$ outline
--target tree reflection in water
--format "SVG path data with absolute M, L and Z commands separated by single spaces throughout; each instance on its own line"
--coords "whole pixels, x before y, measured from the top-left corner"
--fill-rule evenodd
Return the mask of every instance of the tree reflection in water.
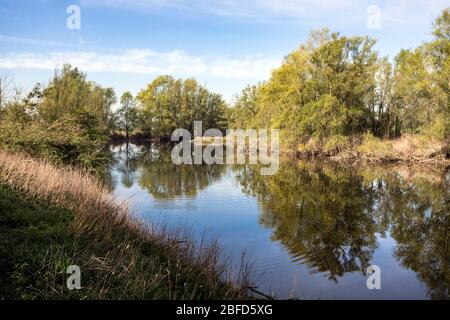
M 168 199 L 182 197 L 195 198 L 199 192 L 222 178 L 226 172 L 231 172 L 241 186 L 245 194 L 254 196 L 258 201 L 260 209 L 259 223 L 272 231 L 272 240 L 281 242 L 296 263 L 306 264 L 312 273 L 325 273 L 331 281 L 336 282 L 346 273 L 357 272 L 365 274 L 367 267 L 372 264 L 373 257 L 378 245 L 378 237 L 391 237 L 397 242 L 393 254 L 402 266 L 415 272 L 419 280 L 427 285 L 429 297 L 436 299 L 449 299 L 450 273 L 449 231 L 450 227 L 450 174 L 441 172 L 410 175 L 421 171 L 399 168 L 346 168 L 326 163 L 286 160 L 281 161 L 278 173 L 272 176 L 261 176 L 259 166 L 187 165 L 178 166 L 173 164 L 170 157 L 171 146 L 149 144 L 145 145 L 115 148 L 116 168 L 120 174 L 123 186 L 129 187 L 136 183 L 147 190 L 154 199 Z
M 345 170 L 336 170 L 318 165 L 307 166 L 293 162 L 283 162 L 277 175 L 266 177 L 259 175 L 259 168 L 247 171 L 247 175 L 242 175 L 241 182 L 246 192 L 256 196 L 260 201 L 262 208 L 260 223 L 274 230 L 272 236 L 273 240 L 282 242 L 296 260 L 307 263 L 312 272 L 326 272 L 331 280 L 335 281 L 346 272 L 360 271 L 364 273 L 369 264 L 376 246 L 376 225 L 369 191 L 364 186 L 362 177 Z
M 409 177 L 401 174 L 398 170 L 370 168 L 344 168 L 322 163 L 291 161 L 283 161 L 277 174 L 269 177 L 260 175 L 258 166 L 240 172 L 239 179 L 245 193 L 256 196 L 261 206 L 260 223 L 273 230 L 272 239 L 281 242 L 287 249 L 295 261 L 307 264 L 312 272 L 322 272 L 327 274 L 331 280 L 336 281 L 345 273 L 357 271 L 364 274 L 377 246 L 377 235 L 383 237 L 388 233 L 398 242 L 394 254 L 403 266 L 416 272 L 419 279 L 427 285 L 429 296 L 434 299 L 448 299 L 450 282 L 450 250 L 449 246 L 450 222 L 450 197 L 449 174 L 442 174 L 433 180 L 429 177 Z
M 156 199 L 170 199 L 176 197 L 184 197 L 195 198 L 199 192 L 221 178 L 226 169 L 226 166 L 202 165 L 175 165 L 171 159 L 171 149 L 170 145 L 158 144 L 148 143 L 150 144 L 132 145 L 127 148 L 123 144 L 116 154 L 116 168 L 122 175 L 122 182 L 126 187 L 130 187 L 136 178 L 136 170 L 140 173 L 138 180 L 139 185 L 147 190 Z

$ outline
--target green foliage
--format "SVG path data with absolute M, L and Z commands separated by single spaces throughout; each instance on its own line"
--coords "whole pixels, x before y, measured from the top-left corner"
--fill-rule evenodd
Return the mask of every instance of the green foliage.
M 372 157 L 377 157 L 389 159 L 392 154 L 392 144 L 384 141 L 374 136 L 370 133 L 366 133 L 363 137 L 363 142 L 357 147 L 357 151 L 361 154 L 365 156 Z
M 37 157 L 50 159 L 55 162 L 78 165 L 92 169 L 99 168 L 109 160 L 103 152 L 105 142 L 105 138 L 98 130 L 98 122 L 96 118 L 90 114 L 85 112 L 77 114 L 64 116 L 54 122 L 50 125 L 36 121 L 26 123 L 24 126 L 18 126 L 13 123 L 3 122 L 0 123 L 0 142 L 12 150 L 25 152 Z
M 229 112 L 228 117 L 230 126 L 236 128 L 277 128 L 281 130 L 282 143 L 289 148 L 315 153 L 318 149 L 325 147 L 329 137 L 348 137 L 369 131 L 375 136 L 386 139 L 399 137 L 404 133 L 423 133 L 443 141 L 450 140 L 449 130 L 450 126 L 450 40 L 449 36 L 450 16 L 450 9 L 446 9 L 435 21 L 433 33 L 436 39 L 413 50 L 402 50 L 392 64 L 387 57 L 381 58 L 372 50 L 376 40 L 365 37 L 346 37 L 336 33 L 331 33 L 326 29 L 312 32 L 310 39 L 297 50 L 288 55 L 281 66 L 273 72 L 271 78 L 258 86 L 245 88 Z M 328 148 L 332 146 L 334 142 L 329 142 Z
M 433 31 L 433 35 L 437 38 L 446 39 L 450 41 L 450 8 L 446 8 L 448 9 L 443 10 L 442 14 L 436 19 L 433 25 L 434 29 Z
M 341 152 L 349 148 L 350 146 L 350 142 L 349 138 L 341 135 L 334 135 L 329 138 L 326 141 L 323 148 L 325 153 L 329 154 L 333 154 Z
M 375 41 L 366 37 L 345 37 L 327 30 L 313 32 L 309 41 L 287 57 L 281 67 L 273 72 L 271 79 L 260 87 L 257 93 L 249 96 L 247 88 L 242 94 L 235 107 L 239 110 L 252 110 L 250 122 L 252 126 L 278 128 L 285 131 L 284 136 L 293 144 L 304 143 L 312 138 L 322 140 L 333 135 L 348 135 L 360 132 L 364 129 L 368 111 L 365 104 L 366 93 L 373 85 L 373 66 L 376 60 L 376 56 L 372 49 Z M 253 106 L 245 108 L 240 105 Z M 241 112 L 244 117 L 247 113 Z
M 193 79 L 182 80 L 167 76 L 160 76 L 150 83 L 145 90 L 141 91 L 137 98 L 141 106 L 141 129 L 149 134 L 154 136 L 169 137 L 175 129 L 180 128 L 189 129 L 192 133 L 194 121 L 202 121 L 204 129 L 215 128 L 220 129 L 224 127 L 224 120 L 225 104 L 220 95 L 209 92 L 207 89 L 201 86 Z
M 236 100 L 232 108 L 228 109 L 228 118 L 230 128 L 243 129 L 250 129 L 252 125 L 252 121 L 257 114 L 258 100 L 260 93 L 261 85 L 255 85 L 253 86 L 248 86 L 242 90 L 241 94 L 236 97 Z
M 127 91 L 128 92 L 124 92 L 120 100 L 122 106 L 114 113 L 115 128 L 124 131 L 127 139 L 128 139 L 130 135 L 138 125 L 138 120 L 139 112 L 136 106 L 136 102 L 134 98 L 131 93 Z
M 410 132 L 419 132 L 422 127 L 429 124 L 442 112 L 447 98 L 439 86 L 434 82 L 433 73 L 430 69 L 428 63 L 426 53 L 421 47 L 413 52 L 404 49 L 396 58 L 395 79 L 395 92 L 399 107 L 399 115 L 403 130 Z
M 449 141 L 450 137 L 450 116 L 448 112 L 446 113 L 441 115 L 437 117 L 435 121 L 428 125 L 423 128 L 422 133 L 426 136 L 442 141 Z
M 55 73 L 54 77 L 47 87 L 43 88 L 40 84 L 36 85 L 30 93 L 20 100 L 9 101 L 1 111 L 0 116 L 0 144 L 12 150 L 23 151 L 38 157 L 47 158 L 57 162 L 79 165 L 90 169 L 102 167 L 108 159 L 104 151 L 104 145 L 108 138 L 110 127 L 111 113 L 110 109 L 115 100 L 114 92 L 110 89 L 104 89 L 97 85 L 86 80 L 86 76 L 75 68 L 65 65 L 60 73 Z
M 402 50 L 395 60 L 395 95 L 399 119 L 402 129 L 407 132 L 426 132 L 434 131 L 434 136 L 442 140 L 448 139 L 448 132 L 439 128 L 450 127 L 449 115 L 450 109 L 450 42 L 449 33 L 450 17 L 448 8 L 435 20 L 433 33 L 435 37 L 434 41 L 425 44 L 414 50 Z
M 78 113 L 84 111 L 88 112 L 96 117 L 99 121 L 99 129 L 108 134 L 109 124 L 108 120 L 111 115 L 111 106 L 116 102 L 116 98 L 112 89 L 108 88 L 105 89 L 92 82 L 86 80 L 86 75 L 76 68 L 72 68 L 68 65 L 64 65 L 61 73 L 56 72 L 54 77 L 48 86 L 43 90 L 42 99 L 38 108 L 38 112 L 41 118 L 48 123 L 52 123 L 61 117 L 70 114 Z

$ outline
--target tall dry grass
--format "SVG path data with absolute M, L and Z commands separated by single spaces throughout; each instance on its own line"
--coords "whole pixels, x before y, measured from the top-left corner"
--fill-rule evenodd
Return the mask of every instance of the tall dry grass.
M 399 138 L 391 140 L 383 140 L 368 133 L 362 136 L 355 136 L 354 141 L 349 147 L 332 156 L 333 160 L 353 163 L 357 164 L 386 163 L 401 163 L 411 165 L 423 165 L 448 166 L 450 163 L 448 147 L 448 143 L 436 139 L 432 137 L 418 134 L 414 135 L 404 135 Z
M 54 261 L 67 261 L 67 264 L 78 264 L 88 279 L 83 284 L 83 297 L 97 299 L 237 299 L 245 296 L 248 276 L 243 274 L 233 277 L 228 258 L 222 254 L 217 241 L 193 241 L 189 231 L 183 228 L 171 229 L 163 225 L 144 225 L 132 218 L 126 204 L 118 204 L 105 187 L 93 177 L 83 171 L 55 165 L 46 161 L 34 159 L 26 155 L 0 150 L 0 182 L 16 190 L 26 198 L 44 200 L 54 206 L 72 210 L 73 219 L 66 232 L 73 234 L 75 241 L 63 249 L 50 246 L 42 267 L 48 280 L 47 287 L 51 297 L 64 298 L 67 293 L 65 283 L 61 283 L 61 267 Z M 48 293 L 43 292 L 41 296 L 46 297 Z

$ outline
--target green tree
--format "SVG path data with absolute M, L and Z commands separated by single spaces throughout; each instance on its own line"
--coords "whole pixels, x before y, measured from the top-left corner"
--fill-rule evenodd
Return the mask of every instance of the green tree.
M 247 129 L 251 127 L 252 122 L 257 114 L 258 110 L 258 106 L 261 87 L 263 85 L 258 85 L 248 86 L 242 90 L 241 94 L 236 97 L 233 107 L 229 109 L 228 114 L 228 123 L 230 128 L 243 129 Z
M 435 21 L 433 33 L 435 39 L 415 49 L 409 50 L 403 50 L 396 56 L 395 60 L 393 86 L 393 107 L 396 120 L 396 137 L 400 131 L 414 133 L 430 133 L 435 137 L 443 140 L 448 139 L 450 130 L 450 88 L 450 40 L 449 36 L 450 22 L 450 9 L 446 9 Z
M 126 139 L 129 140 L 130 133 L 134 128 L 136 124 L 137 118 L 137 111 L 134 96 L 129 92 L 127 91 L 122 94 L 120 101 L 121 101 L 121 106 L 116 112 L 117 124 L 120 129 L 125 131 Z
M 48 123 L 51 123 L 65 116 L 85 112 L 94 116 L 99 122 L 99 132 L 106 135 L 109 130 L 109 120 L 112 115 L 111 107 L 117 101 L 114 92 L 111 88 L 103 88 L 93 82 L 87 81 L 84 73 L 80 72 L 77 68 L 73 68 L 69 65 L 65 65 L 60 72 L 56 71 L 52 80 L 48 86 L 43 90 L 42 101 L 39 105 L 38 111 L 42 119 Z
M 310 39 L 297 50 L 286 57 L 281 67 L 273 71 L 272 76 L 269 81 L 260 86 L 257 99 L 252 98 L 245 108 L 240 105 L 247 103 L 248 92 L 244 91 L 235 105 L 236 110 L 241 112 L 240 116 L 249 118 L 241 121 L 244 125 L 262 128 L 278 128 L 282 130 L 282 140 L 293 146 L 313 138 L 323 140 L 331 135 L 340 134 L 348 135 L 363 132 L 366 128 L 370 112 L 367 103 L 367 95 L 374 86 L 374 68 L 377 58 L 372 49 L 376 41 L 367 37 L 348 37 L 342 36 L 338 33 L 332 33 L 326 29 L 312 32 Z
M 220 95 L 210 92 L 205 88 L 201 86 L 193 79 L 182 80 L 174 78 L 170 76 L 160 76 L 150 83 L 147 87 L 139 93 L 137 98 L 141 107 L 142 130 L 145 130 L 147 134 L 156 135 L 163 137 L 169 137 L 176 128 L 184 128 L 192 131 L 194 121 L 202 121 L 204 129 L 213 128 L 224 129 L 225 111 L 225 104 Z
M 108 138 L 112 113 L 110 108 L 116 101 L 113 89 L 103 88 L 96 84 L 86 80 L 86 75 L 66 64 L 60 72 L 56 71 L 54 77 L 47 86 L 36 85 L 30 93 L 23 97 L 19 95 L 14 99 L 10 99 L 4 107 L 0 119 L 0 143 L 8 148 L 26 152 L 36 156 L 48 158 L 58 162 L 80 165 L 91 169 L 100 167 L 108 160 L 103 147 Z

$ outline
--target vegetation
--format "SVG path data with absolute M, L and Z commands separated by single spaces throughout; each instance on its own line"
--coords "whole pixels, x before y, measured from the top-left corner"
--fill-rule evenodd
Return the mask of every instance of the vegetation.
M 369 133 L 376 138 L 385 140 L 398 138 L 405 135 L 421 135 L 433 143 L 440 142 L 440 154 L 446 154 L 445 144 L 450 140 L 450 90 L 449 86 L 450 62 L 450 9 L 447 9 L 435 20 L 433 34 L 436 39 L 413 50 L 402 50 L 392 63 L 385 57 L 380 57 L 373 49 L 376 40 L 365 37 L 346 37 L 328 30 L 314 31 L 307 43 L 286 57 L 281 67 L 273 71 L 272 76 L 268 81 L 252 87 L 245 88 L 229 112 L 230 127 L 242 128 L 277 128 L 281 130 L 282 137 L 281 142 L 288 148 L 311 154 L 334 154 L 368 140 L 354 137 Z M 359 150 L 367 150 L 368 144 Z
M 134 98 L 131 93 L 127 91 L 122 96 L 120 100 L 122 106 L 115 112 L 113 121 L 115 126 L 114 128 L 125 131 L 125 138 L 127 141 L 130 137 L 130 134 L 137 128 L 138 116 L 138 111 L 136 107 L 136 102 Z
M 193 132 L 193 125 L 195 120 L 202 121 L 205 128 L 224 128 L 226 124 L 224 121 L 225 104 L 220 95 L 212 93 L 192 79 L 183 80 L 179 79 L 177 80 L 169 76 L 162 76 L 157 78 L 138 94 L 138 99 L 141 110 L 141 120 L 142 130 L 151 136 L 170 137 L 173 131 L 178 128 L 183 128 Z
M 116 100 L 113 90 L 86 80 L 86 75 L 66 64 L 45 88 L 38 84 L 26 97 L 13 99 L 10 81 L 4 77 L 0 80 L 0 143 L 16 150 L 23 150 L 31 154 L 68 163 L 80 163 L 85 166 L 93 166 L 105 161 L 102 149 L 109 136 L 120 135 L 126 138 L 139 136 L 168 138 L 177 127 L 192 131 L 194 121 L 201 120 L 204 128 L 276 128 L 281 130 L 281 141 L 285 149 L 307 154 L 337 155 L 349 150 L 346 155 L 371 159 L 376 150 L 368 150 L 370 143 L 358 149 L 359 144 L 368 141 L 368 134 L 387 143 L 382 149 L 389 148 L 389 141 L 405 136 L 417 135 L 431 142 L 437 149 L 430 152 L 419 152 L 428 156 L 445 158 L 449 154 L 450 128 L 450 14 L 447 8 L 436 20 L 433 26 L 434 39 L 414 49 L 401 51 L 391 62 L 387 57 L 380 57 L 373 49 L 376 41 L 368 37 L 348 37 L 325 29 L 312 32 L 308 41 L 286 57 L 281 67 L 275 70 L 268 81 L 245 88 L 237 98 L 232 108 L 228 108 L 220 95 L 212 93 L 192 79 L 184 80 L 162 75 L 153 81 L 134 98 L 130 92 L 125 92 L 120 99 L 121 107 L 114 113 L 111 109 Z M 395 155 L 391 157 L 402 161 L 405 157 Z M 418 155 L 411 155 L 410 160 L 416 159 Z
M 243 290 L 232 285 L 224 278 L 226 267 L 213 242 L 210 247 L 197 246 L 180 235 L 158 227 L 150 229 L 133 222 L 125 208 L 116 204 L 103 186 L 79 167 L 89 170 L 103 167 L 109 159 L 104 147 L 112 135 L 157 137 L 168 138 L 177 127 L 193 131 L 194 121 L 201 120 L 204 128 L 276 128 L 281 130 L 281 141 L 286 148 L 302 154 L 325 155 L 341 159 L 361 159 L 367 161 L 401 161 L 415 163 L 447 161 L 450 153 L 450 9 L 445 9 L 432 26 L 434 39 L 414 49 L 402 50 L 392 61 L 374 52 L 375 40 L 368 37 L 348 37 L 325 29 L 312 32 L 310 39 L 289 55 L 268 81 L 244 89 L 229 109 L 220 95 L 211 92 L 192 79 L 176 79 L 170 76 L 159 76 L 134 97 L 129 91 L 122 94 L 118 111 L 112 112 L 117 101 L 114 91 L 87 80 L 86 75 L 66 64 L 46 85 L 37 84 L 27 95 L 17 90 L 6 76 L 0 76 L 0 226 L 0 298 L 226 298 L 242 298 Z M 367 185 L 360 189 L 360 177 L 345 178 L 322 175 L 310 177 L 305 173 L 305 183 L 322 214 L 338 210 L 339 219 L 322 230 L 322 240 L 333 243 L 329 250 L 351 244 L 354 257 L 347 265 L 341 266 L 337 256 L 333 266 L 313 265 L 316 271 L 328 270 L 333 280 L 348 269 L 364 268 L 374 248 L 373 220 L 359 214 L 367 200 Z M 161 171 L 142 176 L 141 184 L 157 196 L 160 188 L 154 181 L 165 178 L 163 186 L 173 183 L 166 173 L 179 172 L 184 183 L 175 192 L 186 195 L 191 184 L 203 186 L 222 172 L 208 167 L 208 180 L 202 180 L 202 169 L 180 169 L 167 162 Z M 67 292 L 62 279 L 69 263 L 81 266 L 87 290 Z M 356 198 L 347 203 L 324 202 L 322 186 L 313 187 L 317 176 L 342 187 L 334 199 L 339 199 L 351 191 Z M 394 235 L 407 244 L 395 253 L 408 265 L 415 265 L 414 252 L 422 253 L 419 242 L 411 248 L 407 233 L 400 229 L 393 229 Z M 439 216 L 428 218 L 424 210 L 422 220 L 433 225 L 425 232 L 411 225 L 412 231 L 424 239 L 444 225 Z M 436 297 L 448 297 L 448 288 L 437 287 L 438 280 L 449 277 L 438 273 L 434 279 L 425 278 L 434 285 Z M 266 220 L 278 228 L 278 238 L 290 232 L 272 216 Z M 284 189 L 295 190 L 300 186 L 285 187 L 296 180 L 289 174 L 283 183 Z M 284 179 L 284 173 L 257 185 L 270 190 L 271 179 Z M 351 221 L 358 221 L 358 227 L 347 225 L 348 207 L 352 212 Z M 346 230 L 351 237 L 333 232 L 337 227 Z M 318 230 L 312 229 L 297 234 L 306 235 Z M 316 252 L 317 248 L 312 244 L 308 251 Z M 271 201 L 271 205 L 290 202 Z M 307 210 L 309 202 L 301 204 Z M 425 271 L 426 264 L 417 267 Z
M 235 286 L 228 282 L 227 274 L 229 270 L 215 242 L 195 244 L 183 230 L 169 230 L 163 226 L 145 227 L 132 220 L 125 206 L 118 205 L 106 190 L 93 178 L 80 171 L 55 166 L 46 162 L 34 160 L 26 156 L 0 151 L 0 299 L 39 299 L 46 298 L 107 299 L 228 299 L 244 297 L 244 286 Z M 66 269 L 70 265 L 78 265 L 81 269 L 83 290 L 69 291 L 65 285 Z
M 94 168 L 105 163 L 106 159 L 103 149 L 108 139 L 110 125 L 109 121 L 111 114 L 110 108 L 116 101 L 113 89 L 105 89 L 92 82 L 87 81 L 85 75 L 76 69 L 66 65 L 60 73 L 56 73 L 47 88 L 37 84 L 30 93 L 24 97 L 7 101 L 0 111 L 0 145 L 16 151 L 24 151 L 36 157 L 47 158 L 59 163 L 74 164 L 89 168 Z

